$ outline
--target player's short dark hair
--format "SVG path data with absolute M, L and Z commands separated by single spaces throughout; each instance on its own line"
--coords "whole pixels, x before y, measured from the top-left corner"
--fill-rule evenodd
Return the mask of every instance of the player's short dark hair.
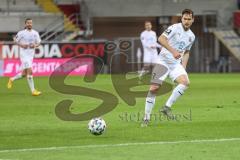
M 145 24 L 148 23 L 151 23 L 151 21 L 147 20 L 143 23 Z
M 185 14 L 191 14 L 193 18 L 194 16 L 194 12 L 190 9 L 184 9 L 182 12 L 182 16 Z
M 25 25 L 28 20 L 33 20 L 30 18 L 26 18 L 25 21 Z

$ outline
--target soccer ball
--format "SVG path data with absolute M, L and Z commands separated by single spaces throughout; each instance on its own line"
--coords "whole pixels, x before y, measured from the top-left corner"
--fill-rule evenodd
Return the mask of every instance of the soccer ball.
M 106 124 L 104 120 L 101 118 L 94 118 L 90 120 L 88 124 L 88 128 L 91 134 L 92 133 L 94 135 L 99 135 L 103 134 L 106 128 Z

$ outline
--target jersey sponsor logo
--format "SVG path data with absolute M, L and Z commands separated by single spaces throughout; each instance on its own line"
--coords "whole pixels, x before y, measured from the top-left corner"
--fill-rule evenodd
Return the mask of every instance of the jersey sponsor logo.
M 181 41 L 179 44 L 179 45 L 178 49 L 181 50 L 183 50 L 186 45 L 184 41 Z

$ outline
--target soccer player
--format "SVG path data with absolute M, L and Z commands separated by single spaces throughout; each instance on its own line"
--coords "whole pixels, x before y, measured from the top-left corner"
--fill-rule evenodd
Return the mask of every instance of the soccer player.
M 34 84 L 32 72 L 32 64 L 34 56 L 35 50 L 35 48 L 39 46 L 41 41 L 40 37 L 38 32 L 33 29 L 32 28 L 32 19 L 28 18 L 25 21 L 25 29 L 20 31 L 19 31 L 14 39 L 15 43 L 20 47 L 20 55 L 21 67 L 22 71 L 13 77 L 10 78 L 8 82 L 7 87 L 9 89 L 11 89 L 14 81 L 22 78 L 26 76 L 28 84 L 30 88 L 31 92 L 33 96 L 37 96 L 41 94 L 41 92 L 35 89 Z
M 142 32 L 140 37 L 144 52 L 144 56 L 143 61 L 144 65 L 142 70 L 139 75 L 139 79 L 141 80 L 144 75 L 150 72 L 151 67 L 153 67 L 156 62 L 157 64 L 158 56 L 157 48 L 161 49 L 161 44 L 160 46 L 157 42 L 157 37 L 155 32 L 153 31 L 152 30 L 152 25 L 150 21 L 145 21 L 145 31 Z
M 182 96 L 188 87 L 190 83 L 187 72 L 186 73 L 186 68 L 188 61 L 191 47 L 195 39 L 195 35 L 193 33 L 190 29 L 191 26 L 194 21 L 194 15 L 193 11 L 189 9 L 186 9 L 182 11 L 181 23 L 174 24 L 169 27 L 163 33 L 158 39 L 163 48 L 160 53 L 159 64 L 154 66 L 153 72 L 153 76 L 151 81 L 151 85 L 146 99 L 145 108 L 145 115 L 144 120 L 142 126 L 146 126 L 149 122 L 152 109 L 154 106 L 156 94 L 163 81 L 169 76 L 172 80 L 178 84 L 174 89 L 171 95 L 164 106 L 160 110 L 163 114 L 170 118 L 174 118 L 171 112 L 172 105 L 176 102 L 178 98 Z

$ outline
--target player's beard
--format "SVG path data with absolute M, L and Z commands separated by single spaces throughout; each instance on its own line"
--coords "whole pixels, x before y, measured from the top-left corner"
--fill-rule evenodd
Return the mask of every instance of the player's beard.
M 186 30 L 186 31 L 190 29 L 190 25 L 183 25 L 184 30 Z
M 27 28 L 26 26 L 27 30 L 31 30 L 32 28 L 32 26 L 27 26 Z

